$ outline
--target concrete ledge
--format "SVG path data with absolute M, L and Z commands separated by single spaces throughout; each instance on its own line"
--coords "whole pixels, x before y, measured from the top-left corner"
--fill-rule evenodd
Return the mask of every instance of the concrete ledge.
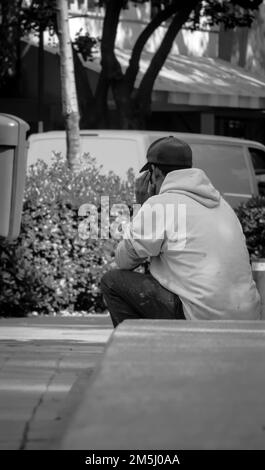
M 148 320 L 124 321 L 111 336 L 103 359 L 96 370 L 70 423 L 58 448 L 63 449 L 137 449 L 169 450 L 186 449 L 265 449 L 265 322 L 236 321 L 202 322 Z

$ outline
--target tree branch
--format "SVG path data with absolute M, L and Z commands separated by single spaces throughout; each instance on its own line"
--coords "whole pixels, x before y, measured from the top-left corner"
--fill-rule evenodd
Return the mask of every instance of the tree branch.
M 165 21 L 169 18 L 180 9 L 179 3 L 180 2 L 176 1 L 171 4 L 167 6 L 164 10 L 160 10 L 159 12 L 153 19 L 146 27 L 142 32 L 136 41 L 134 46 L 132 52 L 129 64 L 125 74 L 125 78 L 126 84 L 128 88 L 129 94 L 133 89 L 134 85 L 139 69 L 139 63 L 142 52 L 145 45 L 148 40 L 157 28 Z
M 185 5 L 174 16 L 160 46 L 154 56 L 147 70 L 135 95 L 135 103 L 143 109 L 150 106 L 152 89 L 158 74 L 167 58 L 176 37 L 183 25 L 188 19 L 191 13 L 200 0 L 186 0 Z

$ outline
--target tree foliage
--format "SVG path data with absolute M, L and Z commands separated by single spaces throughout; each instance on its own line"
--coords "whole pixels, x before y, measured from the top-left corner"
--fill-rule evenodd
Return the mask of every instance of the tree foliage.
M 55 0 L 33 0 L 29 3 L 18 0 L 0 0 L 0 65 L 0 87 L 11 77 L 18 73 L 18 67 L 20 51 L 20 39 L 27 33 L 32 32 L 39 33 L 40 29 L 44 30 L 48 28 L 51 34 L 54 34 L 56 23 Z
M 34 31 L 38 33 L 40 29 L 49 29 L 50 34 L 54 34 L 56 31 L 56 0 L 32 0 L 29 4 L 24 6 L 21 10 L 21 20 L 22 24 L 23 32 L 30 32 Z
M 223 24 L 225 28 L 230 29 L 236 26 L 243 27 L 250 27 L 255 17 L 255 12 L 258 8 L 262 1 L 258 0 L 232 0 L 228 1 L 222 0 L 208 0 L 202 5 L 201 15 L 205 16 L 207 24 L 211 26 Z
M 15 0 L 11 2 L 7 0 L 1 0 L 0 7 L 0 71 L 0 86 L 8 77 L 12 77 L 15 75 L 16 71 L 18 52 L 18 45 L 21 34 L 21 30 L 20 15 L 22 0 Z

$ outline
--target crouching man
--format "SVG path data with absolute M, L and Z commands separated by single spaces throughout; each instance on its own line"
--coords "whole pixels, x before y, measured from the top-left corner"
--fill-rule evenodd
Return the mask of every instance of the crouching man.
M 250 320 L 259 319 L 261 314 L 260 298 L 253 280 L 249 257 L 242 228 L 234 211 L 213 186 L 203 171 L 192 167 L 192 150 L 185 142 L 170 136 L 156 141 L 147 150 L 147 162 L 141 171 L 145 173 L 137 180 L 136 201 L 143 205 L 133 220 L 122 241 L 118 244 L 115 259 L 118 269 L 110 271 L 103 276 L 101 284 L 103 295 L 110 313 L 114 327 L 126 319 L 147 319 L 228 320 Z M 150 274 L 143 274 L 132 270 L 150 258 Z

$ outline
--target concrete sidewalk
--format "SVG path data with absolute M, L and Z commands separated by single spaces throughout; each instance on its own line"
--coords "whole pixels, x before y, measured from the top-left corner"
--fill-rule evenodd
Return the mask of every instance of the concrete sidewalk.
M 82 398 L 64 431 L 62 440 L 57 448 L 67 450 L 91 449 L 96 450 L 124 450 L 131 449 L 156 451 L 161 450 L 220 450 L 225 449 L 250 450 L 265 449 L 265 321 L 196 321 L 148 320 L 125 320 L 116 329 L 106 349 L 103 360 L 93 376 L 89 386 L 84 388 Z
M 42 317 L 19 319 L 0 319 L 0 450 L 9 449 L 46 449 L 51 447 L 53 440 L 58 438 L 61 432 L 61 416 L 71 412 L 79 398 L 80 388 L 83 382 L 87 383 L 88 378 L 101 358 L 106 344 L 113 330 L 112 324 L 109 316 L 103 315 L 84 317 Z

